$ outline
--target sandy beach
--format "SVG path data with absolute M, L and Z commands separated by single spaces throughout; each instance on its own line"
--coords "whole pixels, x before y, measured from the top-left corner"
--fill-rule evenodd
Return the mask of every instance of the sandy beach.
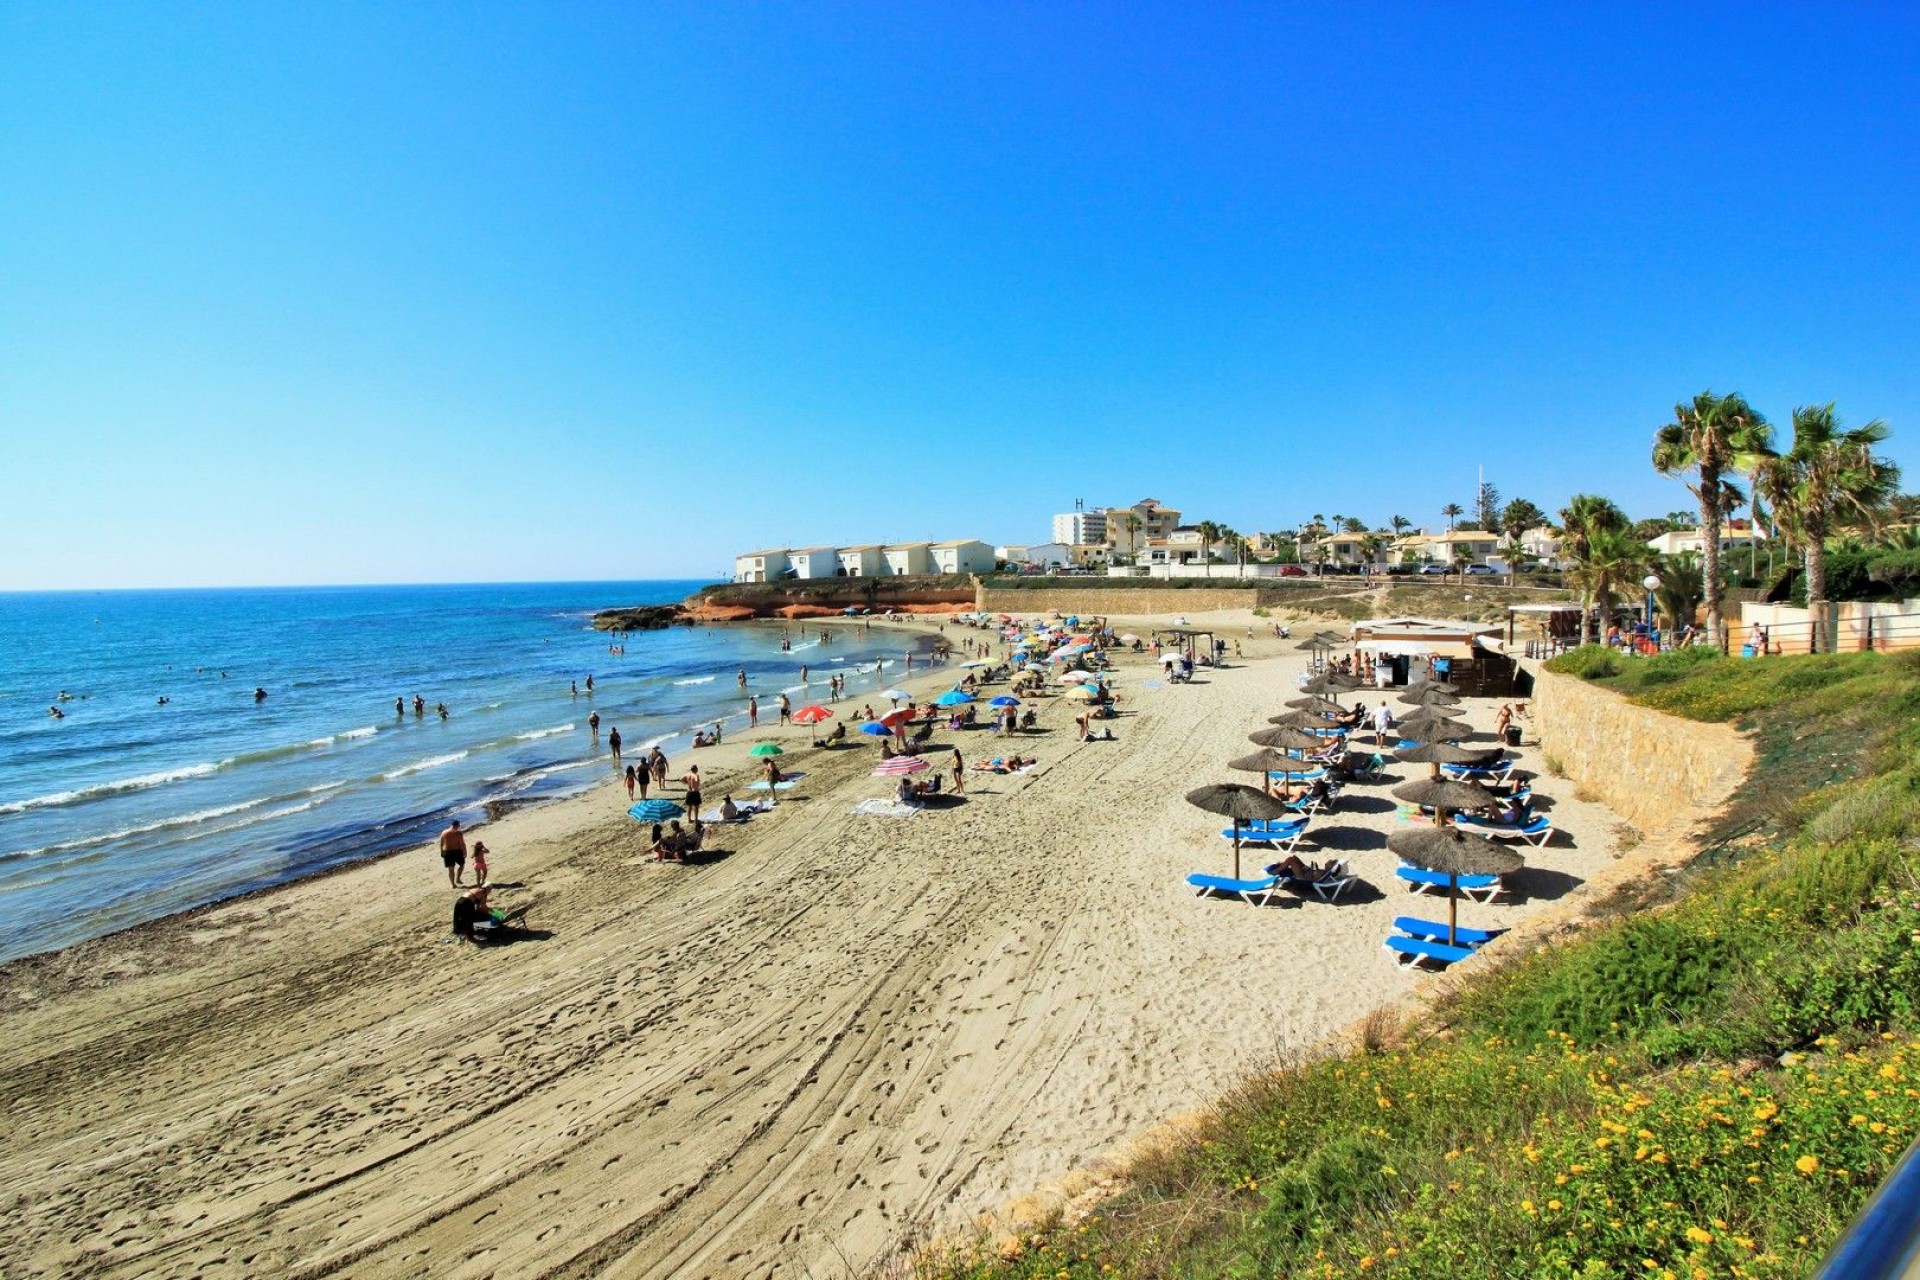
M 672 759 L 673 777 L 697 760 L 710 801 L 758 772 L 746 749 L 772 739 L 808 777 L 776 811 L 716 832 L 720 854 L 691 867 L 653 863 L 617 783 L 486 826 L 500 906 L 527 906 L 536 939 L 487 950 L 448 941 L 449 893 L 438 858 L 426 847 L 0 969 L 0 1079 L 9 1121 L 0 1174 L 11 1194 L 4 1274 L 731 1277 L 860 1275 L 929 1233 L 949 1231 L 1107 1154 L 1277 1057 L 1306 1052 L 1371 1009 L 1417 995 L 1431 979 L 1398 970 L 1380 944 L 1396 914 L 1446 910 L 1402 892 L 1383 839 L 1404 826 L 1385 785 L 1351 788 L 1337 812 L 1314 819 L 1303 857 L 1345 856 L 1365 879 L 1336 904 L 1294 898 L 1266 909 L 1192 896 L 1185 874 L 1231 869 L 1220 822 L 1182 799 L 1200 782 L 1249 780 L 1224 766 L 1294 691 L 1306 658 L 1245 614 L 1209 617 L 1246 655 L 1171 687 L 1143 654 L 1122 657 L 1118 742 L 1075 742 L 1071 704 L 1042 700 L 1039 730 L 1016 745 L 1041 763 L 1025 777 L 969 776 L 965 802 L 901 819 L 855 813 L 859 801 L 888 794 L 868 738 L 840 751 L 812 751 L 807 729 L 769 727 Z M 1462 903 L 1461 923 L 1494 928 L 1563 907 L 1614 860 L 1617 818 L 1544 773 L 1536 784 L 1560 833 L 1530 861 L 1511 904 Z M 987 732 L 941 733 L 973 759 L 1017 748 Z M 1468 700 L 1473 725 L 1490 730 L 1495 706 Z M 952 684 L 950 668 L 906 684 L 920 691 Z

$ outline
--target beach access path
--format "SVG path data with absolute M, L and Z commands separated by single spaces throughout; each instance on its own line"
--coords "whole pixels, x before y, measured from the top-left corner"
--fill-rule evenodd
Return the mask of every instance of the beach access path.
M 856 1274 L 1077 1168 L 1429 981 L 1396 969 L 1380 945 L 1395 914 L 1445 905 L 1401 892 L 1383 836 L 1401 825 L 1383 786 L 1351 791 L 1361 808 L 1314 820 L 1327 845 L 1305 857 L 1345 856 L 1377 891 L 1263 909 L 1191 896 L 1185 874 L 1231 869 L 1220 821 L 1183 801 L 1200 782 L 1249 779 L 1224 768 L 1294 689 L 1305 655 L 1263 636 L 1241 639 L 1249 659 L 1171 687 L 1144 656 L 1125 658 L 1116 742 L 1076 743 L 1072 704 L 1041 702 L 1041 732 L 1010 743 L 983 731 L 935 735 L 975 759 L 1016 748 L 1041 760 L 1026 776 L 970 775 L 964 804 L 897 819 L 854 814 L 858 801 L 889 793 L 868 738 L 840 751 L 812 751 L 806 728 L 766 729 L 672 761 L 702 763 L 708 803 L 753 775 L 749 744 L 778 739 L 809 777 L 775 812 L 713 833 L 724 856 L 694 867 L 652 863 L 617 785 L 486 826 L 501 906 L 531 903 L 530 925 L 550 937 L 487 949 L 446 942 L 450 896 L 438 858 L 426 847 L 0 969 L 0 1087 L 9 1126 L 0 1171 L 11 1200 L 1 1253 L 7 1275 L 823 1276 Z M 1462 903 L 1461 924 L 1496 928 L 1553 905 L 1613 857 L 1615 818 L 1543 776 L 1555 823 L 1574 837 L 1528 855 L 1544 891 L 1510 906 Z M 950 668 L 913 686 L 943 689 L 958 675 Z M 1473 723 L 1490 728 L 1494 707 L 1471 702 Z

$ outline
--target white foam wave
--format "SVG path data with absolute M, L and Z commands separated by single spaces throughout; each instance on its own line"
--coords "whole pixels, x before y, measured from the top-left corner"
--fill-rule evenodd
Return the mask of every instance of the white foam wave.
M 215 763 L 204 763 L 71 790 L 53 793 L 16 802 L 0 804 L 0 816 L 39 808 L 62 807 L 114 795 L 143 790 L 179 781 L 212 775 L 231 763 L 231 758 Z
M 717 678 L 713 675 L 681 679 L 671 682 L 676 686 L 700 685 L 710 683 Z
M 381 775 L 381 780 L 389 781 L 456 762 L 467 757 L 470 752 L 463 750 L 421 760 Z
M 785 687 L 779 692 L 788 693 L 792 693 L 803 692 L 810 686 L 805 682 Z
M 71 851 L 112 843 L 163 830 L 202 823 L 252 809 L 269 802 L 270 796 L 176 816 L 143 825 L 124 828 L 115 831 L 52 844 L 32 849 L 11 852 L 0 856 L 0 860 L 10 860 Z
M 565 725 L 525 732 L 515 735 L 513 741 L 533 741 L 573 731 L 577 728 L 576 724 L 569 723 Z
M 312 740 L 305 744 L 309 748 L 318 749 L 330 746 L 337 742 L 365 739 L 376 734 L 379 729 L 375 726 L 366 726 L 360 728 Z

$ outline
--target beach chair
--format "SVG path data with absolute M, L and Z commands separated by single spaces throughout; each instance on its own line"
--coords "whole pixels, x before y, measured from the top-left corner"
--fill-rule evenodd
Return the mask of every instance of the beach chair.
M 1310 890 L 1323 901 L 1334 902 L 1346 887 L 1358 880 L 1358 876 L 1350 870 L 1345 860 L 1335 860 L 1329 864 L 1325 874 L 1320 879 L 1302 879 L 1285 876 L 1280 877 L 1283 883 L 1296 890 Z
M 1393 926 L 1397 933 L 1413 938 L 1445 943 L 1448 937 L 1448 926 L 1443 923 L 1402 916 L 1395 919 Z M 1453 944 L 1472 949 L 1481 946 L 1507 930 L 1484 930 L 1455 925 Z
M 1308 820 L 1304 816 L 1293 820 L 1243 824 L 1237 835 L 1242 845 L 1264 845 L 1272 847 L 1283 853 L 1290 853 L 1307 828 Z M 1222 829 L 1222 837 L 1231 840 L 1236 834 L 1232 828 Z
M 1410 891 L 1417 893 L 1445 893 L 1451 881 L 1446 874 L 1403 864 L 1396 869 L 1396 876 L 1409 885 Z M 1464 875 L 1457 878 L 1457 887 L 1462 893 L 1479 901 L 1492 902 L 1505 893 L 1505 884 L 1499 875 Z
M 1550 819 L 1544 815 L 1536 816 L 1525 824 L 1510 824 L 1463 816 L 1455 818 L 1456 829 L 1488 839 L 1524 840 L 1538 847 L 1545 846 L 1553 830 Z
M 1384 947 L 1394 955 L 1401 968 L 1419 968 L 1429 966 L 1440 968 L 1471 957 L 1476 953 L 1470 948 L 1449 945 L 1443 942 L 1394 934 L 1385 940 Z
M 1486 765 L 1452 764 L 1440 764 L 1442 775 L 1454 779 L 1472 780 L 1489 779 L 1502 780 L 1513 770 L 1515 762 L 1511 759 L 1503 759 Z
M 1211 893 L 1229 897 L 1237 897 L 1255 906 L 1265 906 L 1278 890 L 1282 882 L 1279 877 L 1269 876 L 1252 880 L 1244 880 L 1193 872 L 1187 878 L 1187 883 L 1195 888 L 1198 896 L 1204 897 Z

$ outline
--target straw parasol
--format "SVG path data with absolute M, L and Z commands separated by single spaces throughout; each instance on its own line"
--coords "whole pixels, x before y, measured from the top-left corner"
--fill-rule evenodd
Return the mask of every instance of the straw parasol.
M 1256 745 L 1290 751 L 1301 750 L 1318 750 L 1327 746 L 1327 740 L 1290 726 L 1279 726 L 1254 732 L 1249 737 Z
M 1453 828 L 1434 827 L 1394 833 L 1388 837 L 1388 848 L 1405 862 L 1449 875 L 1449 904 L 1448 945 L 1457 945 L 1457 903 L 1458 879 L 1461 875 L 1506 874 L 1522 867 L 1525 862 L 1517 853 L 1482 839 L 1463 835 Z
M 1346 708 L 1337 700 L 1326 696 L 1311 695 L 1289 700 L 1283 705 L 1296 709 L 1332 713 L 1343 713 Z
M 1363 687 L 1360 683 L 1348 677 L 1333 672 L 1329 672 L 1314 678 L 1301 686 L 1303 692 L 1309 694 L 1348 691 Z
M 1391 792 L 1394 797 L 1415 804 L 1434 808 L 1439 812 L 1441 824 L 1445 826 L 1445 818 L 1448 811 L 1477 809 L 1498 803 L 1498 797 L 1488 789 L 1475 782 L 1446 779 L 1423 779 L 1402 784 Z
M 1285 727 L 1300 728 L 1329 728 L 1329 718 L 1324 713 L 1304 710 L 1296 710 L 1267 718 L 1269 724 Z
M 1462 700 L 1456 694 L 1434 689 L 1430 686 L 1411 687 L 1398 698 L 1401 703 L 1416 705 L 1457 705 Z
M 1243 820 L 1267 820 L 1286 816 L 1288 811 L 1283 803 L 1260 789 L 1242 784 L 1208 784 L 1186 794 L 1187 801 L 1207 811 L 1231 818 L 1233 825 L 1234 879 L 1241 879 L 1240 830 Z
M 1463 720 L 1439 713 L 1422 711 L 1397 722 L 1395 728 L 1399 736 L 1419 742 L 1454 739 L 1469 736 L 1472 731 L 1469 725 Z
M 1268 747 L 1256 752 L 1229 761 L 1228 767 L 1234 770 L 1267 774 L 1278 772 L 1291 772 L 1302 762 L 1278 749 Z
M 1458 694 L 1460 690 L 1458 686 L 1449 682 L 1422 678 L 1410 681 L 1408 687 L 1409 691 L 1422 691 L 1429 690 L 1449 694 Z

